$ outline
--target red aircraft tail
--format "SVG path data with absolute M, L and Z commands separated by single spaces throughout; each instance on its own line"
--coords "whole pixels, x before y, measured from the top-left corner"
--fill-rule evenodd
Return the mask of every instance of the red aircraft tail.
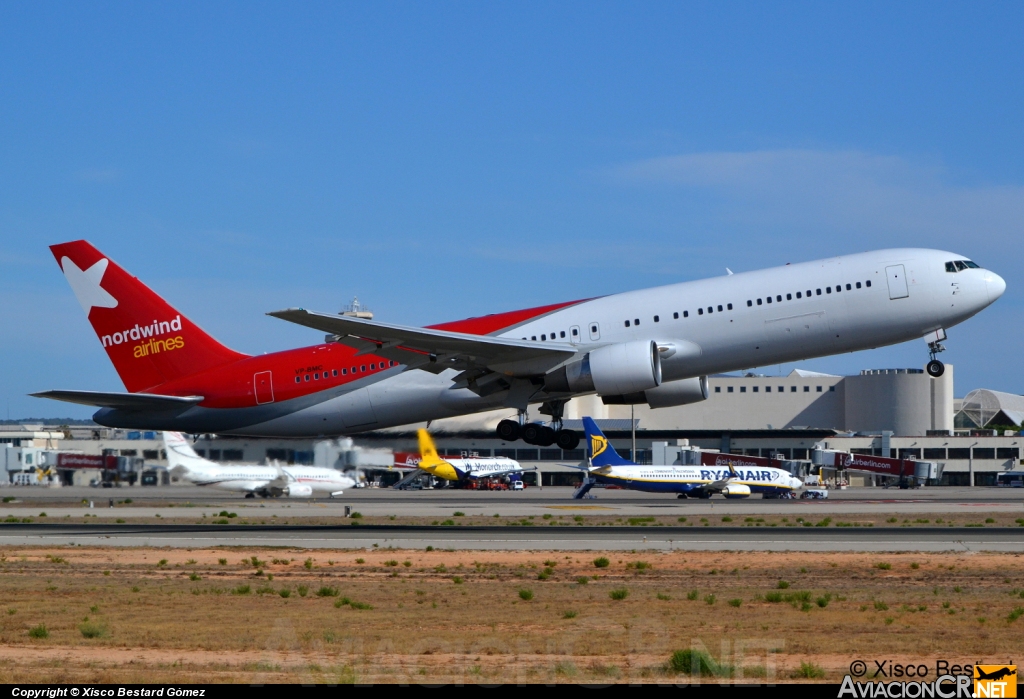
M 136 278 L 132 276 L 86 241 L 81 240 L 50 246 L 51 250 L 84 310 L 109 357 L 128 391 L 140 392 L 163 383 L 208 370 L 247 357 L 222 345 L 189 320 Z

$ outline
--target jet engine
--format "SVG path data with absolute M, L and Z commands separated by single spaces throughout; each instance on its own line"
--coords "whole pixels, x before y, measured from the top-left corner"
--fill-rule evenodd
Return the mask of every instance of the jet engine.
M 603 397 L 603 403 L 608 404 L 638 404 L 647 403 L 652 409 L 679 406 L 703 401 L 707 399 L 709 394 L 707 376 L 702 376 L 663 383 L 656 387 L 637 393 Z
M 751 493 L 749 486 L 741 484 L 727 484 L 721 491 L 723 496 L 728 499 L 737 499 L 750 497 Z
M 312 486 L 300 484 L 291 484 L 282 490 L 283 496 L 293 498 L 310 498 L 313 494 Z
M 610 396 L 635 393 L 655 388 L 661 384 L 661 357 L 656 342 L 643 340 L 605 346 L 588 353 L 580 360 L 573 362 L 550 373 L 545 378 L 545 389 L 550 392 L 562 392 L 581 393 L 594 392 L 602 396 Z

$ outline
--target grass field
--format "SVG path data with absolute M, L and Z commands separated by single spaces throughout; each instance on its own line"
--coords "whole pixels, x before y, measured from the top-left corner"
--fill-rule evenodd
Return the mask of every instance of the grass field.
M 868 554 L 668 552 L 664 553 L 469 552 L 380 549 L 312 552 L 295 549 L 118 549 L 74 547 L 0 549 L 5 598 L 0 613 L 0 682 L 416 682 L 692 682 L 692 654 L 672 666 L 673 652 L 690 649 L 704 650 L 719 680 L 839 681 L 853 659 L 926 663 L 933 679 L 936 659 L 960 664 L 1021 657 L 1024 646 L 1024 559 L 1014 554 Z

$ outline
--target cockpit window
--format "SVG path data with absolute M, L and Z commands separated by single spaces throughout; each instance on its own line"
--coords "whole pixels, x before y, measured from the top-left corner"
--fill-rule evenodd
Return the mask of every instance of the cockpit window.
M 955 273 L 967 269 L 980 269 L 980 266 L 969 260 L 958 260 L 954 261 L 945 262 L 945 268 L 947 272 Z

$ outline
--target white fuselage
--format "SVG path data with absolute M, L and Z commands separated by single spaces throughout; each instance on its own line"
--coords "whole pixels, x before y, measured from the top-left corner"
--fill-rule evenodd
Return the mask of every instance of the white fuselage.
M 459 458 L 445 457 L 445 461 L 451 465 L 460 475 L 471 478 L 485 478 L 492 474 L 522 473 L 523 469 L 517 461 L 505 457 L 485 458 Z
M 1003 293 L 1006 285 L 998 275 L 980 268 L 946 272 L 946 262 L 966 259 L 960 254 L 925 249 L 893 249 L 856 254 L 618 294 L 577 303 L 499 332 L 497 336 L 559 343 L 586 352 L 606 345 L 637 340 L 678 341 L 695 350 L 661 358 L 663 382 L 891 345 L 924 337 L 928 333 L 958 325 L 989 305 Z M 321 426 L 324 434 L 350 433 L 511 406 L 507 390 L 483 397 L 465 388 L 453 388 L 454 369 L 436 374 L 397 367 L 347 393 L 241 429 L 220 431 L 240 434 L 307 435 L 312 421 Z
M 208 462 L 202 465 L 190 466 L 183 478 L 196 485 L 216 487 L 222 489 L 243 492 L 255 492 L 266 488 L 279 479 L 282 473 L 287 477 L 287 481 L 311 487 L 314 493 L 329 494 L 355 486 L 354 480 L 333 469 L 303 466 L 282 466 L 278 472 L 278 467 L 254 465 L 222 465 Z
M 597 478 L 599 483 L 619 485 L 635 490 L 654 492 L 685 492 L 698 490 L 705 486 L 728 479 L 730 484 L 745 485 L 754 493 L 780 493 L 792 491 L 802 487 L 802 482 L 786 471 L 777 468 L 757 466 L 743 466 L 735 468 L 735 474 L 732 478 L 727 466 L 659 466 L 623 465 L 619 466 L 608 466 L 591 471 L 589 475 Z

